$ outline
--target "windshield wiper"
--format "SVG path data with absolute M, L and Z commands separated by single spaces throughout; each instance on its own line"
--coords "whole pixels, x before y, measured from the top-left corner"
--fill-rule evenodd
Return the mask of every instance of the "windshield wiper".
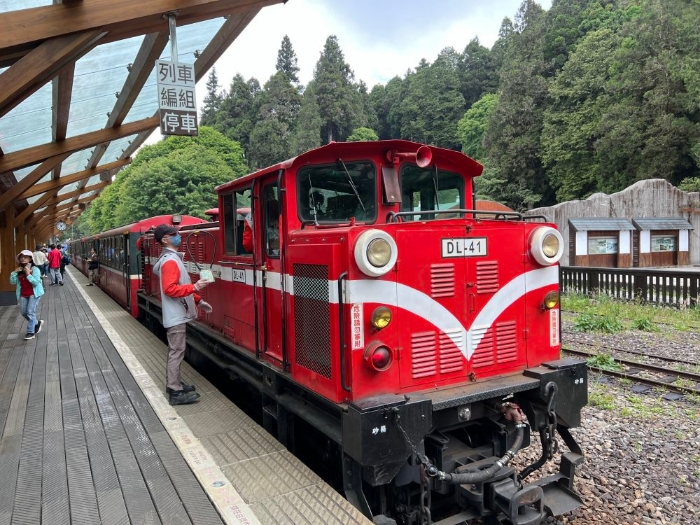
M 435 194 L 436 210 L 440 210 L 440 206 L 438 190 L 438 173 L 437 166 L 436 164 L 433 178 L 433 182 Z
M 351 176 L 348 171 L 343 161 L 340 157 L 338 160 L 342 165 L 352 189 L 363 211 L 366 212 L 366 210 Z
M 313 220 L 315 225 L 317 226 L 319 225 L 317 217 L 317 211 L 314 201 L 313 203 L 313 198 L 309 198 L 312 204 L 312 208 L 311 212 L 313 216 Z M 314 191 L 314 188 L 311 179 L 311 175 L 310 173 L 308 174 L 310 189 L 310 195 L 313 195 Z

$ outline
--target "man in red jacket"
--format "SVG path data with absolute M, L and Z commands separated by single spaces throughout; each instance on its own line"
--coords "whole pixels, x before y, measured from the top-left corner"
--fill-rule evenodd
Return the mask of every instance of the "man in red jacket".
M 59 284 L 63 287 L 63 279 L 60 270 L 62 255 L 61 253 L 54 244 L 49 245 L 50 250 L 47 256 L 51 277 L 52 285 Z

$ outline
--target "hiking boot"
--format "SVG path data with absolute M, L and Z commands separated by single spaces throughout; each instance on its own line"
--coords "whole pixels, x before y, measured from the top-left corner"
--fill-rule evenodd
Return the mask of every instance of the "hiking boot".
M 200 397 L 199 393 L 193 392 L 186 392 L 183 390 L 179 391 L 175 391 L 169 395 L 169 404 L 172 406 L 176 405 L 189 404 L 197 402 Z
M 59 285 L 62 286 L 65 284 L 62 282 L 60 282 Z
M 188 384 L 184 383 L 182 383 L 182 391 L 186 393 L 192 392 L 196 390 L 196 389 L 195 385 Z M 166 391 L 169 395 L 174 393 L 178 391 L 176 391 L 166 387 Z
M 27 332 L 27 333 L 24 338 L 24 340 L 30 340 L 35 338 L 35 334 L 31 332 Z
M 37 334 L 40 332 L 43 326 L 44 321 L 43 320 L 39 320 L 35 328 L 35 332 L 33 333 Z

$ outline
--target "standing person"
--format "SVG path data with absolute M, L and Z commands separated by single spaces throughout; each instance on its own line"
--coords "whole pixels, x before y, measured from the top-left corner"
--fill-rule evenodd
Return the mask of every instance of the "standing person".
M 65 273 L 65 266 L 69 265 L 71 261 L 70 257 L 68 253 L 68 249 L 67 245 L 63 245 L 61 248 L 60 272 L 62 281 Z
M 194 285 L 182 261 L 183 254 L 177 251 L 181 244 L 181 238 L 176 227 L 164 224 L 156 227 L 154 234 L 155 240 L 163 245 L 163 253 L 153 268 L 153 273 L 159 276 L 162 306 L 162 322 L 167 331 L 168 347 L 169 346 L 166 375 L 166 389 L 171 405 L 195 403 L 200 397 L 196 390 L 195 386 L 182 383 L 180 375 L 180 365 L 185 353 L 186 343 L 186 323 L 196 318 L 196 304 L 206 313 L 213 311 L 210 304 L 202 300 L 196 292 L 200 291 L 210 283 L 199 279 Z
M 48 249 L 46 245 L 43 245 L 41 249 L 42 253 L 43 251 L 45 261 L 43 270 L 43 274 L 46 276 L 50 276 L 50 273 L 48 259 Z
M 89 284 L 86 286 L 94 286 L 98 278 L 99 263 L 99 259 L 96 251 L 94 247 L 93 247 L 87 260 L 88 264 L 88 270 Z
M 42 279 L 46 274 L 46 268 L 47 258 L 41 246 L 37 244 L 36 251 L 32 253 L 33 259 L 33 264 L 38 267 L 39 267 Z
M 37 320 L 36 316 L 36 312 L 40 297 L 44 294 L 41 273 L 39 267 L 34 265 L 33 260 L 33 253 L 29 250 L 22 250 L 17 257 L 19 265 L 10 275 L 10 284 L 16 285 L 16 295 L 20 305 L 21 314 L 27 321 L 27 332 L 24 338 L 26 340 L 34 339 L 36 334 L 40 332 L 43 324 L 43 320 Z
M 61 253 L 54 244 L 49 245 L 50 250 L 47 256 L 48 260 L 51 277 L 51 286 L 59 283 L 63 287 L 63 282 L 62 275 L 60 271 L 61 267 L 61 260 L 62 256 Z

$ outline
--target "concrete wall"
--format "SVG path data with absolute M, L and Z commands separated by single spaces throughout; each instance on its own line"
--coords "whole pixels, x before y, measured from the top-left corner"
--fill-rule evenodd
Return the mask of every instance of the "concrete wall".
M 644 218 L 681 217 L 687 220 L 695 229 L 689 231 L 689 264 L 700 266 L 700 192 L 687 193 L 682 191 L 663 179 L 650 179 L 638 182 L 622 191 L 609 195 L 598 193 L 591 196 L 587 200 L 569 201 L 551 207 L 532 209 L 528 215 L 545 215 L 550 222 L 555 223 L 564 237 L 565 247 L 569 246 L 569 229 L 568 220 L 572 218 Z M 568 249 L 565 249 L 561 264 L 567 267 L 570 263 Z

